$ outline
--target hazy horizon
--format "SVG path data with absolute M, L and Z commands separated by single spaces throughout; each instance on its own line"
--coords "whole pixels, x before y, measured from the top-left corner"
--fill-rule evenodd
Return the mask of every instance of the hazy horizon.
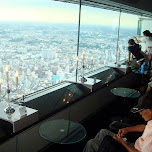
M 0 6 L 0 21 L 12 21 L 31 22 L 35 22 L 56 23 L 63 23 L 74 24 L 78 24 L 79 10 L 79 6 L 78 4 L 74 4 L 62 2 L 47 0 L 16 0 L 12 1 L 8 0 L 0 0 L 1 5 Z M 81 15 L 81 24 L 92 24 L 97 25 L 112 26 L 117 27 L 119 24 L 119 12 L 108 10 L 97 8 L 85 6 L 82 6 Z M 122 13 L 121 16 L 121 27 L 125 27 L 126 26 L 129 28 L 137 27 L 137 23 L 138 17 L 137 15 L 132 15 L 124 13 Z

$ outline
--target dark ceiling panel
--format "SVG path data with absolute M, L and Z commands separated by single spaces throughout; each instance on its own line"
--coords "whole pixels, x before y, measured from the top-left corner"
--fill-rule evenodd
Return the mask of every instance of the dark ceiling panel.
M 123 1 L 128 3 L 135 4 L 136 4 L 142 0 L 121 0 L 123 3 Z
M 120 8 L 122 12 L 134 14 L 138 15 L 142 15 L 146 17 L 152 17 L 152 8 L 150 4 L 151 4 L 152 0 L 56 0 L 56 1 L 60 1 L 74 3 L 79 4 L 80 2 L 81 1 L 81 4 L 84 5 L 95 7 L 101 8 L 108 9 L 116 11 L 120 11 Z

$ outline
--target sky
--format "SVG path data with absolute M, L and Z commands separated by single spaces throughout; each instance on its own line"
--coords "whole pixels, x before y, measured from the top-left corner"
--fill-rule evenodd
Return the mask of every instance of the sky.
M 79 8 L 80 7 L 76 4 L 72 4 L 61 2 L 54 1 L 50 0 L 0 0 L 0 21 L 17 21 L 40 22 L 61 23 L 73 23 L 78 24 Z M 119 12 L 118 12 L 91 7 L 86 6 L 82 6 L 81 17 L 81 24 L 90 24 L 101 25 L 117 27 L 119 23 Z M 121 26 L 126 27 L 124 26 L 137 28 L 137 26 L 138 16 L 122 13 L 121 18 Z

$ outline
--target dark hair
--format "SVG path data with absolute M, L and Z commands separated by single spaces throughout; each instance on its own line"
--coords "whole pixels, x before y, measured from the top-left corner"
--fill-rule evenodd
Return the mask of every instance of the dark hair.
M 146 30 L 142 33 L 146 36 L 152 36 L 152 35 L 149 30 Z
M 136 45 L 135 41 L 133 40 L 135 39 L 129 39 L 128 43 L 132 45 Z
M 128 43 L 132 45 L 132 47 L 136 48 L 135 49 L 140 51 L 141 50 L 141 46 L 134 41 L 134 39 L 129 39 Z
M 134 113 L 139 112 L 144 109 L 151 109 L 152 111 L 152 103 L 151 105 L 152 101 L 152 94 L 150 93 L 148 94 L 146 94 L 140 97 L 138 101 L 138 104 L 131 109 L 131 113 L 132 112 Z

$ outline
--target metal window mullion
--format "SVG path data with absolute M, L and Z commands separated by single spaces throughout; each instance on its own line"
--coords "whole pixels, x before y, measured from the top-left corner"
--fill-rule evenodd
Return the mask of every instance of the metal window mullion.
M 117 64 L 117 60 L 118 56 L 117 58 L 118 52 L 119 43 L 120 31 L 120 26 L 121 14 L 121 10 L 120 8 L 119 20 L 118 33 L 117 41 L 116 54 L 116 62 Z
M 80 27 L 81 13 L 81 0 L 79 2 L 79 17 L 78 30 L 78 35 L 77 48 L 77 58 L 79 54 L 79 48 L 80 34 Z M 78 65 L 77 63 L 76 70 L 76 83 L 77 81 L 78 69 Z

